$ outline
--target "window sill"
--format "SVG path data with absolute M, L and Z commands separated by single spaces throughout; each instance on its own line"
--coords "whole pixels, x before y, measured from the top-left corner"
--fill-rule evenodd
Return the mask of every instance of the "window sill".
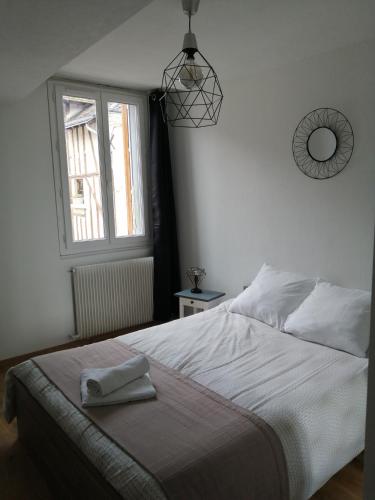
M 152 243 L 148 242 L 137 245 L 120 247 L 88 250 L 66 251 L 66 253 L 60 253 L 60 259 L 65 260 L 76 258 L 87 257 L 99 255 L 112 254 L 116 253 L 127 254 L 132 257 L 137 257 L 140 255 L 133 255 L 136 253 L 142 252 L 142 257 L 144 253 L 145 254 L 149 255 L 152 248 Z

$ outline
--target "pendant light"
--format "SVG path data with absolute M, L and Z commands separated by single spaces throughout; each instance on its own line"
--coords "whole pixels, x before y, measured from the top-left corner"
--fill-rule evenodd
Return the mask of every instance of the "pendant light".
M 184 37 L 182 50 L 163 71 L 162 90 L 163 94 L 160 98 L 164 120 L 176 127 L 186 127 L 195 128 L 216 125 L 220 111 L 223 98 L 223 94 L 216 73 L 205 57 L 198 49 L 196 37 L 191 30 L 191 17 L 197 12 L 199 5 L 199 0 L 182 0 L 183 12 L 189 16 L 188 31 Z

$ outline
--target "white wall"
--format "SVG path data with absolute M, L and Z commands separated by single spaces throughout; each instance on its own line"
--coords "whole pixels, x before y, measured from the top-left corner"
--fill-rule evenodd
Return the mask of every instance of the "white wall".
M 374 42 L 330 53 L 251 78 L 223 82 L 224 104 L 218 127 L 197 130 L 176 130 L 172 137 L 182 272 L 190 265 L 204 265 L 208 273 L 205 286 L 236 294 L 252 277 L 265 260 L 284 268 L 320 275 L 345 286 L 370 288 L 373 218 L 375 206 L 375 168 L 374 164 L 375 108 Z M 62 259 L 59 254 L 46 90 L 44 85 L 26 99 L 10 106 L 0 108 L 0 267 L 0 359 L 65 342 L 74 331 L 72 298 L 69 269 L 78 264 L 111 260 L 133 255 L 117 253 L 88 257 Z M 309 111 L 320 106 L 336 107 L 349 117 L 355 133 L 355 150 L 349 166 L 334 179 L 316 182 L 304 176 L 294 164 L 291 151 L 291 140 L 297 122 Z
M 223 82 L 224 101 L 219 124 L 215 127 L 203 129 L 172 129 L 172 145 L 182 272 L 190 265 L 203 265 L 208 273 L 204 287 L 227 291 L 230 295 L 237 294 L 243 285 L 250 282 L 264 260 L 282 268 L 320 276 L 344 286 L 371 289 L 372 243 L 375 206 L 375 176 L 374 153 L 375 123 L 375 68 L 373 60 L 375 46 L 372 42 L 317 56 L 301 62 L 240 80 Z M 291 142 L 296 125 L 305 114 L 318 107 L 332 107 L 342 111 L 351 122 L 355 137 L 355 148 L 351 161 L 344 171 L 332 179 L 320 181 L 310 179 L 300 172 L 293 160 Z
M 59 252 L 54 190 L 46 84 L 23 101 L 0 108 L 0 228 L 1 232 L 0 245 L 0 359 L 64 343 L 74 331 L 70 268 L 75 265 L 120 259 L 126 257 L 146 255 L 141 252 L 127 254 L 119 252 L 88 257 L 61 258 Z

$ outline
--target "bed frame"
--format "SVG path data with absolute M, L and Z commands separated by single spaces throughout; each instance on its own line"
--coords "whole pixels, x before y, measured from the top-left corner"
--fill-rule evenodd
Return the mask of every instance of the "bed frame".
M 27 389 L 20 381 L 16 379 L 16 390 L 17 420 L 19 440 L 28 450 L 45 479 L 54 499 L 59 500 L 104 500 L 117 500 L 122 498 L 85 456 L 60 428 L 57 424 L 31 395 Z
M 18 434 L 20 440 L 32 457 L 36 465 L 45 479 L 54 500 L 109 500 L 118 500 L 123 498 L 102 475 L 43 408 L 33 397 L 23 383 L 15 378 Z M 356 459 L 363 465 L 363 452 Z

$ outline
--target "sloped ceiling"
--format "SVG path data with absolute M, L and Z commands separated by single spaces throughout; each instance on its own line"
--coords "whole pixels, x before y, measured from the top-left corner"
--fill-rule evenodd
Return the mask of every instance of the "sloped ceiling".
M 24 97 L 60 68 L 114 29 L 123 23 L 152 0 L 0 0 L 0 101 L 10 101 Z
M 192 20 L 192 27 L 197 36 L 199 47 L 218 73 L 221 80 L 229 79 L 294 62 L 314 55 L 361 42 L 374 37 L 375 15 L 375 0 L 201 0 L 199 12 Z M 162 70 L 181 49 L 183 35 L 187 30 L 187 17 L 183 14 L 180 0 L 155 0 L 137 14 L 62 68 L 58 74 L 72 78 L 78 78 L 116 85 L 148 89 L 160 85 Z

